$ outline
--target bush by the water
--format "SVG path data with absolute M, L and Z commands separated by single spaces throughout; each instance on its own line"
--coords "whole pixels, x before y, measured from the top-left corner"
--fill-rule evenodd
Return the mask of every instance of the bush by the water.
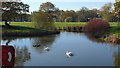
M 105 34 L 109 28 L 110 26 L 108 22 L 104 21 L 101 19 L 91 19 L 84 27 L 84 29 L 83 29 L 85 33 L 87 33 L 91 36 L 99 37 Z
M 32 15 L 32 21 L 34 24 L 36 28 L 48 29 L 53 27 L 54 24 L 53 20 L 52 15 L 49 14 L 45 12 L 41 11 L 37 12 L 34 12 Z

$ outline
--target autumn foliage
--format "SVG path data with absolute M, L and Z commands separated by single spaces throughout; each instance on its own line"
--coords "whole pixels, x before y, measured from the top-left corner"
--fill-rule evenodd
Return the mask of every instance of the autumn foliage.
M 84 29 L 83 29 L 85 33 L 88 33 L 93 36 L 100 36 L 107 32 L 107 30 L 108 30 L 110 26 L 108 22 L 104 21 L 101 19 L 91 19 L 84 27 Z

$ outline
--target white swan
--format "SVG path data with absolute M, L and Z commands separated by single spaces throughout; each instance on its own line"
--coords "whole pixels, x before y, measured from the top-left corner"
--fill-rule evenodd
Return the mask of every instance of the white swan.
M 45 47 L 44 50 L 49 51 L 50 50 L 49 47 Z
M 74 54 L 72 52 L 68 51 L 66 51 L 66 55 L 69 57 L 74 56 Z

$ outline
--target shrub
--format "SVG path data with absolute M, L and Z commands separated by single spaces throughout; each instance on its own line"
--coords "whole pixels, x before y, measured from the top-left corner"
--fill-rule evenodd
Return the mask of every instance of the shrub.
M 52 15 L 48 14 L 48 13 L 41 11 L 37 12 L 36 12 L 32 14 L 32 21 L 34 24 L 36 28 L 48 29 L 52 28 L 54 24 L 53 20 Z
M 110 26 L 108 22 L 104 21 L 101 19 L 91 19 L 84 27 L 84 29 L 83 29 L 85 33 L 87 33 L 91 36 L 96 36 L 94 37 L 98 36 L 97 37 L 104 35 L 106 33 Z

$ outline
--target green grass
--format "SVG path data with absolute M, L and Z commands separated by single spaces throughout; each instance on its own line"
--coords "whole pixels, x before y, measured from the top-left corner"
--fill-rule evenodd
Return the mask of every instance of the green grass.
M 9 25 L 15 26 L 20 26 L 27 27 L 34 28 L 34 24 L 31 22 L 10 22 L 12 23 Z M 0 22 L 0 26 L 1 24 L 4 25 L 5 25 L 4 22 Z
M 31 31 L 31 30 L 40 30 L 40 29 L 37 29 L 34 27 L 34 24 L 32 22 L 11 22 L 11 24 L 10 25 L 14 26 L 14 27 L 16 27 L 16 29 L 8 29 L 8 28 L 2 28 L 3 30 L 8 30 L 9 31 L 9 30 L 12 30 L 12 31 L 23 31 L 24 32 L 24 31 L 26 32 L 26 31 Z M 63 28 L 63 27 L 68 27 L 68 26 L 84 26 L 86 24 L 86 22 L 55 22 L 55 26 L 58 28 L 60 27 L 60 28 Z M 110 22 L 110 26 L 111 27 L 109 31 L 109 33 L 110 35 L 116 35 L 116 36 L 120 36 L 120 26 L 119 27 L 117 22 Z M 4 22 L 0 22 L 0 25 L 4 25 Z M 41 30 L 42 31 L 42 30 Z M 44 31 L 44 30 L 43 30 Z
M 59 26 L 61 28 L 71 26 L 83 26 L 87 23 L 85 22 L 55 22 L 55 26 L 58 28 Z
M 34 23 L 31 22 L 11 22 L 11 24 L 10 25 L 15 27 L 15 29 L 10 29 L 3 27 L 2 30 L 6 30 L 6 31 L 15 31 L 16 32 L 20 31 L 20 32 L 27 32 L 28 31 L 34 30 L 34 31 L 39 29 L 37 29 L 34 27 Z M 60 28 L 67 27 L 67 26 L 82 26 L 86 24 L 86 22 L 55 22 L 55 24 L 54 23 L 55 27 L 59 28 L 60 27 Z M 0 25 L 5 25 L 4 22 L 0 22 Z M 41 31 L 45 31 L 41 29 Z M 40 29 L 39 30 L 40 30 Z
M 114 23 L 110 23 L 111 27 L 109 31 L 110 35 L 112 35 L 119 36 L 120 38 L 120 22 L 112 22 Z
M 14 27 L 12 28 L 2 27 L 3 32 L 4 31 L 8 31 L 19 32 L 24 32 L 35 31 L 39 31 L 43 32 L 47 30 L 38 29 L 34 28 L 34 26 L 32 22 L 11 22 L 11 24 L 10 25 Z M 0 22 L 0 25 L 5 25 L 4 22 Z
M 83 26 L 87 23 L 85 22 L 55 22 L 54 26 L 55 25 L 57 27 L 61 27 L 74 26 Z M 31 22 L 11 22 L 10 26 L 11 25 L 16 26 L 21 26 L 34 28 L 34 24 Z M 4 22 L 0 22 L 0 25 L 4 25 Z

